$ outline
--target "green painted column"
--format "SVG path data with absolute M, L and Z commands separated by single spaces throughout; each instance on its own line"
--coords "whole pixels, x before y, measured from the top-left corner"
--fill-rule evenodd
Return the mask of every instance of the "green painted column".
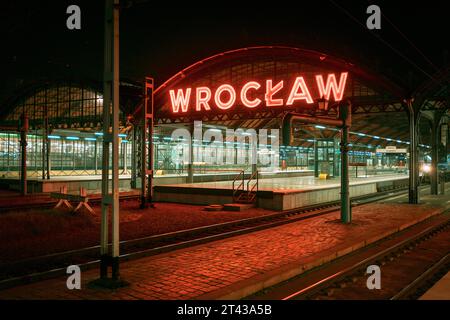
M 351 223 L 352 219 L 351 207 L 349 189 L 348 162 L 348 149 L 349 131 L 351 115 L 351 107 L 349 103 L 345 103 L 340 106 L 340 117 L 343 122 L 343 126 L 341 128 L 341 140 L 340 144 L 341 158 L 341 221 L 346 224 Z

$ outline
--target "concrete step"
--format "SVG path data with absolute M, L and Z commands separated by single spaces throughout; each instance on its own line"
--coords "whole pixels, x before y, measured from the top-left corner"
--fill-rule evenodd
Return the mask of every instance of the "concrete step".
M 223 210 L 228 211 L 243 211 L 255 207 L 255 204 L 251 203 L 232 203 L 230 204 L 224 204 L 223 206 Z

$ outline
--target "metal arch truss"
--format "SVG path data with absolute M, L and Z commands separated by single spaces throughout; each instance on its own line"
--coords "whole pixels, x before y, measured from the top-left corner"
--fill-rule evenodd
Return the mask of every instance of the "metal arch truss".
M 137 188 L 140 184 L 141 194 L 141 200 L 140 207 L 145 208 L 149 204 L 153 207 L 152 201 L 153 195 L 153 128 L 154 124 L 153 101 L 154 79 L 146 77 L 143 88 L 143 107 L 138 119 L 136 119 L 132 134 L 132 150 L 133 154 L 132 159 L 131 186 L 133 188 Z
M 253 110 L 249 112 L 222 113 L 198 115 L 178 115 L 175 117 L 172 115 L 158 115 L 155 120 L 157 124 L 161 125 L 162 124 L 191 123 L 195 120 L 200 120 L 205 122 L 224 121 L 238 121 L 258 119 L 266 119 L 270 118 L 281 117 L 288 112 L 293 112 L 312 115 L 313 116 L 319 113 L 318 110 L 303 108 L 288 109 L 284 108 L 269 108 L 262 110 Z M 405 112 L 405 108 L 400 101 L 397 103 L 377 104 L 369 105 L 359 105 L 357 104 L 352 107 L 352 114 L 368 114 L 391 113 Z M 338 104 L 331 105 L 326 113 L 321 112 L 320 115 L 335 117 L 338 113 Z

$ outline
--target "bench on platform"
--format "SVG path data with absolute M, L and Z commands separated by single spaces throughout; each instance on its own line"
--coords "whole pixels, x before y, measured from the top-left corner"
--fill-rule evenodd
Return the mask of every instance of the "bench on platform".
M 76 212 L 82 208 L 86 208 L 91 214 L 95 213 L 88 203 L 89 197 L 88 199 L 86 191 L 84 188 L 80 188 L 80 195 L 70 194 L 67 193 L 67 188 L 68 187 L 64 186 L 60 188 L 60 192 L 53 192 L 50 194 L 51 198 L 59 199 L 58 203 L 55 205 L 54 209 L 57 209 L 62 206 L 66 206 L 70 210 L 72 210 L 72 212 Z M 78 204 L 75 208 L 75 210 L 69 201 L 78 202 Z

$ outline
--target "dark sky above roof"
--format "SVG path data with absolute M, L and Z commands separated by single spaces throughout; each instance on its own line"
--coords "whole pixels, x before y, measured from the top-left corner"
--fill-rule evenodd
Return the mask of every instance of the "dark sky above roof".
M 365 26 L 367 17 L 366 8 L 373 2 L 365 1 L 273 1 L 271 5 L 262 1 L 211 1 L 204 3 L 189 1 L 171 1 L 155 6 L 155 1 L 127 1 L 126 7 L 121 11 L 120 28 L 121 33 L 120 46 L 121 76 L 137 80 L 147 75 L 154 77 L 157 85 L 181 69 L 201 59 L 226 50 L 258 45 L 285 45 L 321 51 L 370 68 L 386 75 L 403 86 L 412 88 L 426 80 L 444 64 L 444 54 L 449 48 L 448 34 L 449 30 L 446 2 L 434 0 L 419 3 L 408 1 L 376 1 L 382 11 L 382 30 L 370 31 Z M 0 15 L 0 30 L 3 44 L 0 55 L 2 75 L 1 79 L 2 97 L 21 82 L 51 77 L 65 77 L 101 79 L 103 63 L 103 1 L 56 0 L 52 1 L 18 1 L 4 1 Z M 72 3 L 81 7 L 81 30 L 67 30 L 66 25 L 66 7 Z

